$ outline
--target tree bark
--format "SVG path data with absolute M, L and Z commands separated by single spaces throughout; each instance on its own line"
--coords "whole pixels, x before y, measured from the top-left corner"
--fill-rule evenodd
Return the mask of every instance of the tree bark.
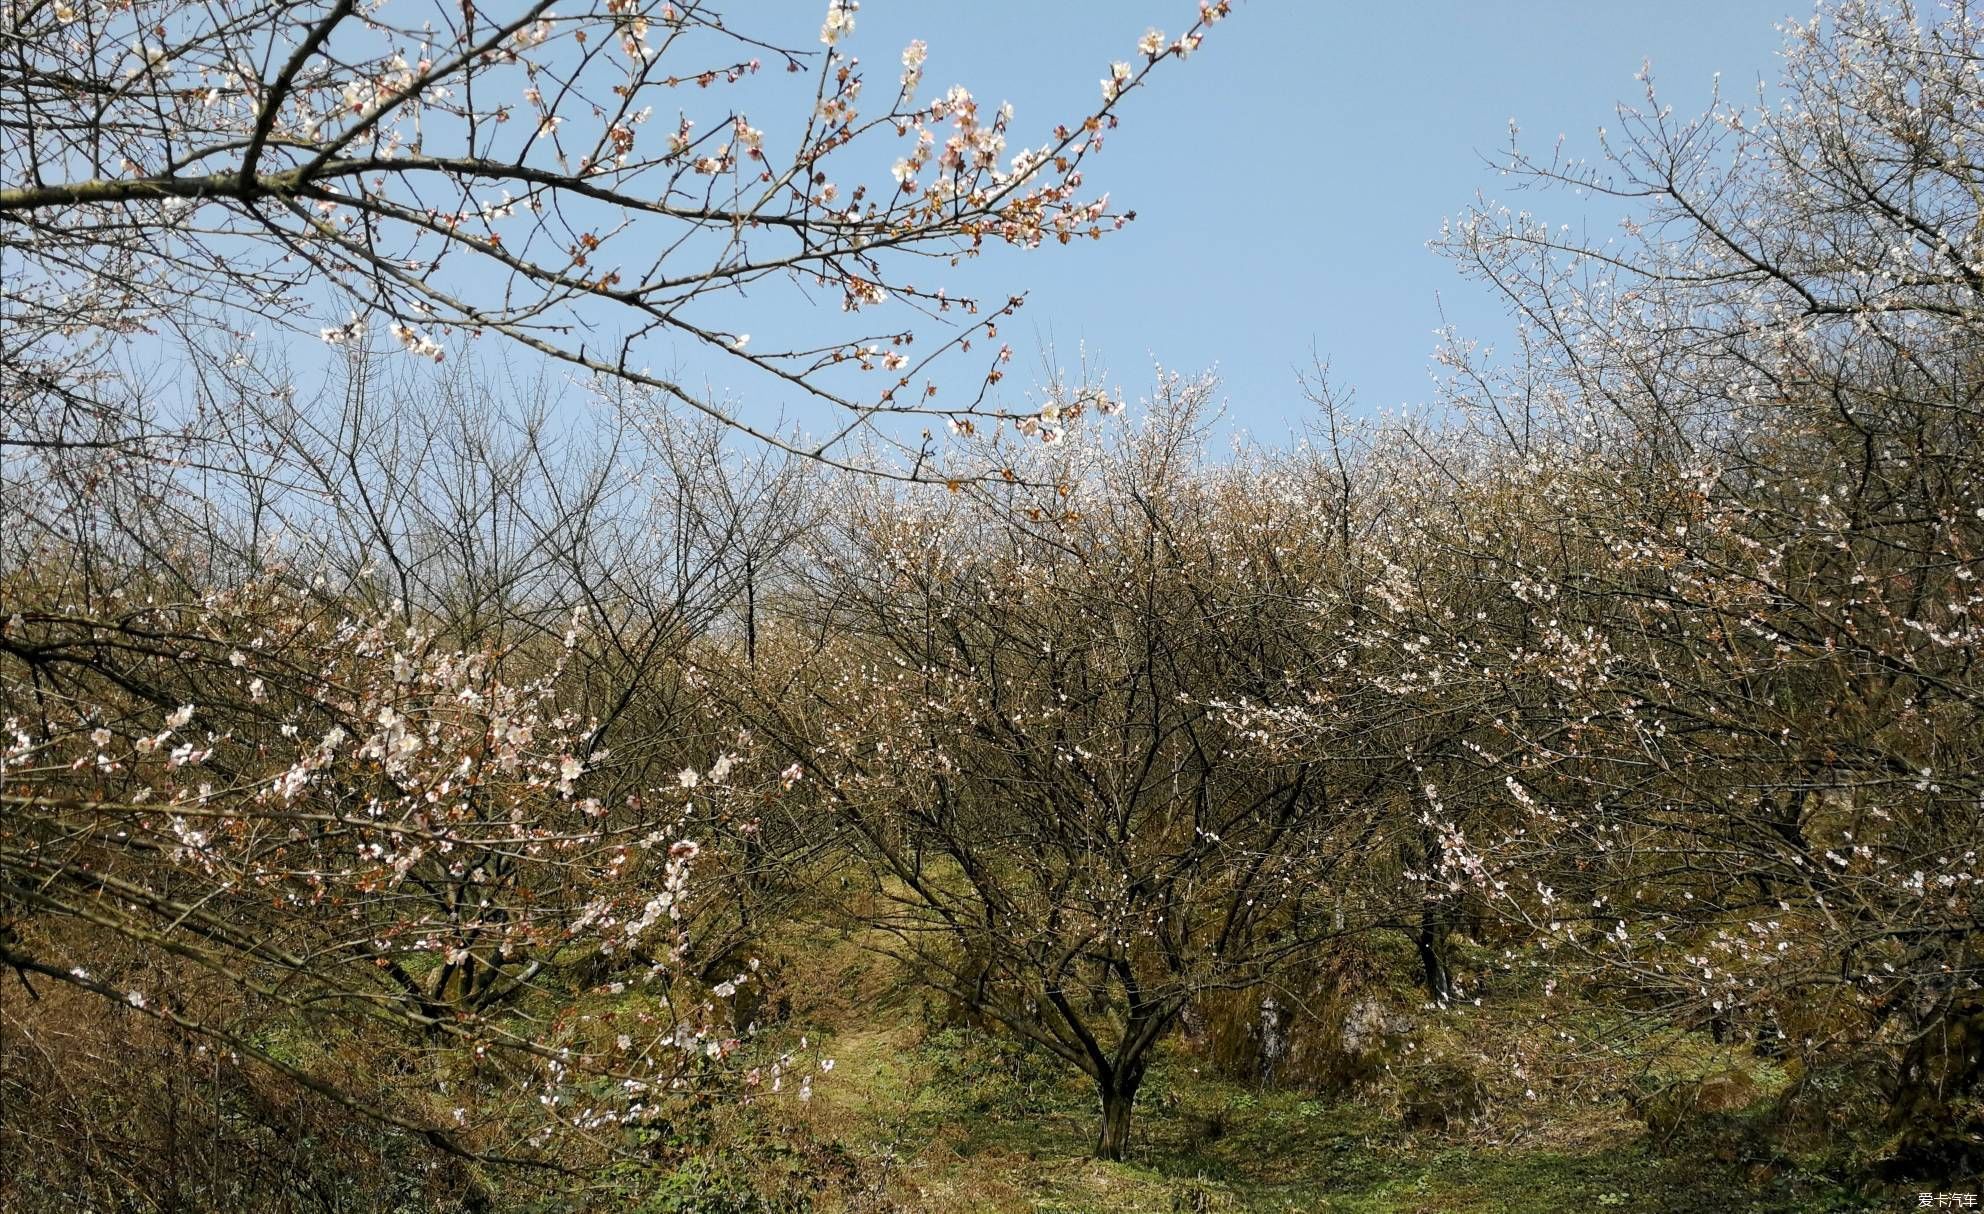
M 1121 1085 L 1110 1085 L 1103 1088 L 1101 1096 L 1101 1120 L 1095 1154 L 1097 1158 L 1112 1161 L 1123 1161 L 1128 1147 L 1135 1090 L 1133 1085 L 1126 1091 L 1121 1089 Z
M 1452 977 L 1444 956 L 1444 948 L 1448 927 L 1443 909 L 1430 904 L 1423 909 L 1420 926 L 1415 938 L 1415 944 L 1421 961 L 1423 982 L 1429 997 L 1442 1003 L 1450 1002 L 1453 996 Z

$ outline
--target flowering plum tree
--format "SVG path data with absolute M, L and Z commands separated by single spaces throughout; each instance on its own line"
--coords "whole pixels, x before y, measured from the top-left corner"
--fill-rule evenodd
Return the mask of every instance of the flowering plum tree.
M 962 87 L 926 87 L 924 43 L 913 42 L 873 91 L 851 45 L 858 2 L 833 0 L 807 41 L 757 31 L 706 3 L 615 0 L 554 9 L 544 0 L 508 10 L 352 1 L 210 5 L 151 0 L 137 3 L 10 4 L 0 30 L 0 102 L 11 115 L 0 151 L 7 408 L 39 442 L 121 441 L 146 404 L 126 373 L 133 341 L 175 332 L 217 367 L 236 359 L 259 325 L 295 328 L 341 344 L 379 333 L 418 357 L 441 358 L 454 334 L 492 334 L 583 373 L 640 385 L 675 407 L 709 412 L 770 442 L 784 441 L 770 420 L 741 417 L 654 369 L 669 343 L 702 345 L 730 360 L 739 388 L 825 408 L 811 454 L 830 459 L 849 430 L 883 415 L 959 417 L 986 410 L 1002 357 L 993 341 L 976 388 L 940 387 L 931 374 L 938 356 L 993 337 L 1018 297 L 975 301 L 920 275 L 1002 243 L 1025 248 L 1100 236 L 1129 218 L 1083 192 L 1083 170 L 1117 120 L 1116 108 L 1163 60 L 1187 56 L 1229 4 L 1209 1 L 1183 36 L 1145 35 L 1135 59 L 1109 68 L 1096 107 L 1021 142 L 1012 107 L 986 105 Z M 787 334 L 746 322 L 741 299 L 781 286 L 861 315 L 839 330 L 815 317 Z M 913 314 L 950 327 L 947 338 L 914 346 Z
M 1023 141 L 1012 108 L 925 85 L 926 46 L 912 42 L 873 93 L 850 50 L 859 4 L 840 0 L 789 38 L 703 4 L 607 0 L 578 8 L 144 1 L 10 4 L 0 11 L 0 309 L 0 719 L 7 723 L 0 780 L 0 956 L 31 1005 L 8 1025 L 29 1027 L 46 992 L 87 993 L 458 1156 L 557 1164 L 567 1150 L 619 1152 L 695 1070 L 736 1047 L 707 1015 L 749 972 L 683 978 L 690 873 L 710 822 L 751 819 L 730 738 L 717 744 L 675 659 L 738 604 L 751 636 L 758 573 L 788 539 L 804 477 L 769 455 L 749 464 L 725 444 L 736 430 L 829 464 L 894 446 L 917 461 L 873 461 L 913 480 L 938 475 L 920 422 L 1000 414 L 998 325 L 1019 299 L 978 300 L 935 279 L 988 247 L 1054 245 L 1103 236 L 1128 220 L 1082 182 L 1123 101 L 1162 61 L 1188 56 L 1229 5 L 1209 2 L 1179 38 L 1147 34 L 1133 59 L 1105 69 L 1094 107 Z M 436 362 L 478 338 L 596 389 L 608 421 L 562 447 L 548 407 L 512 406 L 459 379 L 441 407 L 380 372 L 379 347 Z M 652 370 L 686 342 L 735 370 L 739 397 L 812 408 L 818 433 L 805 441 Z M 428 1078 L 391 1099 L 333 1053 L 342 1033 Z M 965 388 L 940 383 L 940 360 L 978 348 Z M 268 1033 L 319 1040 L 317 1056 L 270 1047 Z M 323 365 L 345 399 L 303 389 Z M 777 290 L 823 311 L 762 309 Z
M 1453 224 L 1444 243 L 1462 265 L 1506 294 L 1520 323 L 1518 364 L 1500 374 L 1456 350 L 1456 399 L 1504 470 L 1453 548 L 1491 629 L 1464 647 L 1442 639 L 1451 675 L 1504 687 L 1503 708 L 1474 740 L 1485 791 L 1511 813 L 1486 853 L 1525 858 L 1500 893 L 1552 941 L 1664 1004 L 1682 1024 L 1777 1023 L 1808 1051 L 1873 1045 L 1896 1066 L 1897 1124 L 1921 1130 L 1941 1120 L 1924 1114 L 1979 1079 L 1974 1053 L 1957 1045 L 1979 1013 L 1977 935 L 1984 690 L 1977 681 L 1984 519 L 1977 377 L 1984 231 L 1975 62 L 1984 27 L 1962 7 L 1925 22 L 1908 6 L 1853 1 L 1789 27 L 1783 94 L 1681 120 L 1656 101 L 1622 110 L 1602 167 L 1514 154 L 1509 168 L 1524 183 L 1575 188 L 1634 207 L 1618 241 L 1587 242 L 1526 214 L 1477 209 Z
M 106 468 L 67 452 L 4 490 L 16 527 L 5 539 L 5 831 L 0 833 L 1 946 L 29 1005 L 8 1011 L 15 1041 L 42 1044 L 74 993 L 100 996 L 200 1049 L 344 1106 L 344 1126 L 369 1118 L 464 1158 L 575 1161 L 639 1138 L 693 1073 L 735 1049 L 738 1025 L 715 1026 L 713 1008 L 751 978 L 684 955 L 696 908 L 687 881 L 707 828 L 741 792 L 724 779 L 737 760 L 712 751 L 685 786 L 682 763 L 708 730 L 670 671 L 683 646 L 729 605 L 740 559 L 776 551 L 794 479 L 766 455 L 740 467 L 725 458 L 717 429 L 621 414 L 599 442 L 557 448 L 533 408 L 376 383 L 377 366 L 362 357 L 329 402 L 244 405 L 215 428 L 198 469 L 135 458 Z M 419 1082 L 392 1085 L 328 1049 L 345 1041 L 365 1055 L 420 1057 Z M 305 1059 L 267 1048 L 269 1032 L 325 1042 Z M 16 1094 L 20 1108 L 37 1106 L 52 1078 Z
M 1267 486 L 1252 463 L 1222 473 L 1203 466 L 1200 446 L 1209 382 L 1166 381 L 1152 420 L 1107 442 L 1079 423 L 1017 467 L 1008 491 L 851 489 L 842 527 L 819 549 L 817 579 L 786 608 L 796 624 L 781 656 L 758 669 L 747 712 L 754 730 L 792 756 L 799 793 L 816 798 L 826 823 L 852 841 L 870 879 L 851 905 L 872 939 L 942 993 L 1083 1071 L 1101 1102 L 1096 1154 L 1117 1160 L 1127 1148 L 1135 1098 L 1156 1048 L 1196 997 L 1261 985 L 1331 940 L 1391 921 L 1392 900 L 1353 878 L 1367 849 L 1388 849 L 1395 821 L 1375 793 L 1407 768 L 1378 747 L 1325 759 L 1281 745 L 1271 724 L 1281 703 L 1335 682 L 1339 650 L 1290 606 L 1306 598 L 1312 503 L 1292 482 Z M 1062 428 L 1097 398 L 1063 391 L 1041 409 L 1041 424 Z M 1366 698 L 1339 706 L 1344 723 L 1376 703 Z

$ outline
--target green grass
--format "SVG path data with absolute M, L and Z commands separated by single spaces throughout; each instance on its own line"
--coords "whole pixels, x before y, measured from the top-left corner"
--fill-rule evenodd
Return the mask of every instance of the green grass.
M 1098 1110 L 1085 1078 L 995 1032 L 950 1027 L 889 961 L 863 949 L 851 934 L 819 935 L 792 944 L 796 1018 L 778 1034 L 806 1034 L 836 1068 L 815 1078 L 813 1101 L 764 1104 L 744 1138 L 789 1144 L 797 1158 L 832 1160 L 840 1175 L 810 1196 L 818 1210 L 1091 1214 L 1314 1211 L 1365 1214 L 1555 1214 L 1560 1211 L 1701 1214 L 1800 1214 L 1913 1208 L 1915 1186 L 1872 1183 L 1861 1107 L 1820 1084 L 1806 1083 L 1808 1130 L 1790 1134 L 1774 1120 L 1790 1075 L 1747 1050 L 1691 1038 L 1638 1059 L 1597 1049 L 1618 1026 L 1598 1010 L 1546 999 L 1516 970 L 1482 1007 L 1415 1013 L 1414 1053 L 1370 1090 L 1328 1094 L 1257 1087 L 1221 1076 L 1203 1059 L 1174 1044 L 1159 1056 L 1139 1095 L 1129 1159 L 1111 1164 L 1090 1157 Z M 1740 1111 L 1694 1116 L 1667 1132 L 1651 1135 L 1623 1100 L 1628 1088 L 1684 1082 L 1732 1070 L 1749 1075 L 1757 1098 Z M 1441 1130 L 1408 1128 L 1400 1110 L 1440 1100 L 1442 1067 L 1482 1076 L 1485 1117 Z M 1416 1006 L 1410 987 L 1379 993 L 1401 1007 Z M 1576 1042 L 1572 1061 L 1550 1058 L 1558 1042 Z M 1528 1079 L 1504 1073 L 1514 1057 L 1530 1068 Z
M 1624 1131 L 1595 1146 L 1534 1141 L 1493 1144 L 1453 1136 L 1408 1133 L 1371 1101 L 1315 1099 L 1295 1092 L 1259 1091 L 1209 1075 L 1177 1054 L 1160 1060 L 1140 1097 L 1131 1159 L 1107 1164 L 1086 1156 L 1093 1129 L 1093 1100 L 1080 1082 L 999 1038 L 956 1030 L 932 1032 L 886 1022 L 835 1035 L 828 1049 L 840 1059 L 831 1082 L 819 1085 L 814 1127 L 881 1176 L 883 1192 L 903 1209 L 1084 1212 L 1269 1211 L 1414 1212 L 1479 1211 L 1483 1214 L 1552 1214 L 1559 1211 L 1700 1211 L 1704 1214 L 1783 1214 L 1899 1208 L 1908 1194 L 1855 1191 L 1808 1162 L 1743 1145 L 1753 1140 L 1736 1117 L 1698 1127 L 1692 1137 L 1658 1146 Z

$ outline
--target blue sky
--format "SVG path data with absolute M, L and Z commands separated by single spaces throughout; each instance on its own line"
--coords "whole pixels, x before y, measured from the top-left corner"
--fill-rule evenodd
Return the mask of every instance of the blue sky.
M 1807 0 L 1501 0 L 1424 0 L 1412 5 L 1283 0 L 1242 0 L 1187 61 L 1168 60 L 1120 106 L 1122 124 L 1085 168 L 1084 198 L 1104 191 L 1139 220 L 1104 240 L 1028 251 L 989 242 L 984 258 L 915 285 L 996 302 L 1023 290 L 1029 303 L 999 334 L 1017 356 L 990 405 L 1029 412 L 1028 388 L 1046 377 L 1037 351 L 1050 344 L 1064 369 L 1081 363 L 1135 400 L 1153 381 L 1153 362 L 1181 372 L 1218 371 L 1232 424 L 1275 443 L 1309 415 L 1296 377 L 1316 353 L 1365 411 L 1420 405 L 1437 397 L 1429 361 L 1443 317 L 1467 337 L 1493 342 L 1507 328 L 1498 302 L 1426 247 L 1443 222 L 1481 195 L 1596 229 L 1619 218 L 1567 195 L 1515 196 L 1490 160 L 1506 149 L 1511 118 L 1531 150 L 1547 150 L 1562 134 L 1569 155 L 1592 155 L 1620 100 L 1643 102 L 1640 66 L 1650 60 L 1663 100 L 1686 113 L 1706 106 L 1718 71 L 1725 97 L 1746 98 L 1778 76 L 1779 20 L 1808 13 Z M 1055 124 L 1093 112 L 1112 59 L 1142 62 L 1135 43 L 1149 26 L 1178 35 L 1196 16 L 1197 0 L 941 0 L 865 0 L 844 51 L 862 59 L 870 90 L 863 106 L 881 108 L 912 38 L 928 43 L 921 98 L 964 83 L 988 114 L 1001 99 L 1015 104 L 1010 149 L 1041 144 Z M 843 422 L 727 349 L 663 330 L 639 340 L 632 359 L 755 426 L 822 437 Z M 842 316 L 837 295 L 774 279 L 698 302 L 697 321 L 718 334 L 752 334 L 751 353 L 804 348 L 914 324 L 924 351 L 948 335 L 899 309 L 887 319 Z M 765 127 L 767 154 L 788 155 L 818 78 L 773 69 L 734 89 L 654 93 L 659 121 L 687 107 L 705 131 L 726 126 L 731 105 Z M 820 58 L 819 29 L 827 0 L 746 0 L 727 9 L 739 27 Z M 321 315 L 301 318 L 286 348 L 303 372 L 326 361 L 316 326 L 343 322 L 348 302 L 336 297 Z M 945 406 L 978 390 L 991 351 L 947 359 L 934 376 Z M 905 148 L 879 131 L 848 154 L 870 185 L 892 189 L 887 164 Z M 460 345 L 462 354 L 530 374 L 537 358 L 518 347 Z M 453 290 L 502 292 L 503 276 L 474 261 L 451 268 Z M 638 271 L 660 246 L 644 230 L 615 245 L 613 267 Z M 585 335 L 595 350 L 614 348 L 628 318 L 606 314 Z M 552 367 L 554 383 L 577 382 L 568 368 Z M 877 386 L 847 370 L 858 395 Z
M 1154 360 L 1186 372 L 1218 365 L 1233 422 L 1272 440 L 1305 412 L 1293 373 L 1315 347 L 1366 410 L 1430 399 L 1429 356 L 1442 312 L 1467 334 L 1492 338 L 1500 327 L 1497 305 L 1424 246 L 1479 191 L 1494 201 L 1508 185 L 1483 158 L 1506 146 L 1509 119 L 1521 124 L 1525 144 L 1543 149 L 1563 133 L 1570 151 L 1591 153 L 1617 102 L 1642 96 L 1633 75 L 1650 59 L 1663 100 L 1684 111 L 1703 108 L 1718 70 L 1726 92 L 1744 96 L 1777 77 L 1778 20 L 1810 13 L 1796 0 L 1661 0 L 1657 3 L 1427 0 L 1412 5 L 1243 0 L 1197 54 L 1133 97 L 1087 180 L 1140 215 L 1127 230 L 1097 244 L 990 257 L 997 280 L 1029 290 L 1029 302 L 1011 331 L 1017 350 L 1049 338 L 1067 363 L 1082 344 L 1133 397 Z M 983 99 L 1011 98 L 1019 134 L 1090 106 L 1111 58 L 1128 58 L 1147 25 L 1175 34 L 1190 22 L 1192 0 L 1092 3 L 1022 0 L 977 4 L 866 0 L 853 51 L 873 63 L 917 36 L 930 43 L 929 84 L 966 83 Z M 1576 221 L 1571 198 L 1515 198 L 1549 216 Z

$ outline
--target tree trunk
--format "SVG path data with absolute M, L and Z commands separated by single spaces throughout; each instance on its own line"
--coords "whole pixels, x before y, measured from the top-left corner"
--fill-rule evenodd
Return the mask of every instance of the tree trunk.
M 1106 1085 L 1102 1091 L 1101 1123 L 1095 1152 L 1096 1158 L 1113 1161 L 1123 1161 L 1128 1147 L 1135 1090 L 1133 1085 L 1126 1091 L 1120 1089 L 1122 1085 Z
M 1452 909 L 1445 900 L 1429 895 L 1422 904 L 1419 923 L 1414 942 L 1422 967 L 1422 977 L 1429 998 L 1443 1004 L 1450 1002 L 1453 994 L 1451 974 L 1444 955 L 1446 938 L 1450 931 Z M 1424 870 L 1430 874 L 1438 874 L 1444 862 L 1444 849 L 1437 835 L 1428 830 L 1421 836 Z
M 1453 996 L 1452 979 L 1444 957 L 1444 949 L 1447 926 L 1444 910 L 1429 904 L 1423 909 L 1420 927 L 1414 941 L 1422 964 L 1423 982 L 1429 997 L 1442 1003 L 1450 1002 Z
M 1902 1131 L 1889 1165 L 1907 1175 L 1946 1175 L 1952 1177 L 1974 1174 L 1984 1153 L 1977 1144 L 1976 1118 L 1966 1112 L 1963 1098 L 1984 1082 L 1984 999 L 1969 994 L 1925 1022 L 1900 1059 L 1901 1064 L 1889 1094 L 1888 1126 Z

